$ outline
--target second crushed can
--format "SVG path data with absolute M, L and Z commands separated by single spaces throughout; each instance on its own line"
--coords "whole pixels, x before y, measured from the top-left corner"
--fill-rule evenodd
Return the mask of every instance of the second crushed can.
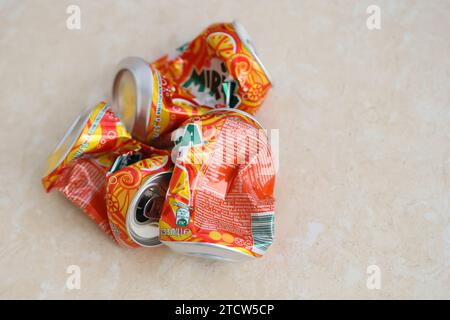
M 166 77 L 195 97 L 200 104 L 215 107 L 225 107 L 236 108 L 254 115 L 259 108 L 273 84 L 270 75 L 258 56 L 249 35 L 241 23 L 236 21 L 231 23 L 217 23 L 211 25 L 192 41 L 178 48 L 176 53 L 165 55 L 151 64 Z
M 190 119 L 172 134 L 175 144 L 172 155 L 175 165 L 167 193 L 159 224 L 161 241 L 175 251 L 186 254 L 222 260 L 235 261 L 262 256 L 273 241 L 274 231 L 274 197 L 275 169 L 270 147 L 265 131 L 253 117 L 243 111 L 230 109 L 216 109 L 201 116 Z

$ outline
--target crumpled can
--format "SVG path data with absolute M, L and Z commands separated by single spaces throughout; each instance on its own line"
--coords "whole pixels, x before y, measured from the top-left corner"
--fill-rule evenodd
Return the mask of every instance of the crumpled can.
M 191 94 L 199 104 L 217 108 L 225 107 L 236 108 L 247 112 L 251 114 L 255 114 L 265 99 L 269 90 L 273 84 L 269 73 L 257 54 L 249 35 L 243 26 L 238 21 L 231 23 L 217 23 L 211 25 L 193 40 L 177 49 L 174 53 L 166 55 L 151 63 L 165 77 Z
M 274 211 L 275 201 L 274 197 L 275 169 L 270 147 L 266 133 L 256 119 L 241 110 L 226 109 L 213 110 L 204 115 L 190 119 L 173 133 L 175 142 L 172 157 L 175 164 L 160 221 L 160 240 L 175 251 L 185 254 L 223 260 L 237 261 L 262 256 L 272 243 L 274 236 Z

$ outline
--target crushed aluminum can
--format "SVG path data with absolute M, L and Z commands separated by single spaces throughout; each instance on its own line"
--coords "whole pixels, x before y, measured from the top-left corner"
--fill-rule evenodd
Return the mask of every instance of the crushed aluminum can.
M 199 104 L 214 107 L 227 107 L 240 109 L 254 115 L 266 97 L 269 90 L 273 85 L 270 75 L 258 56 L 249 35 L 243 26 L 238 21 L 231 23 L 218 23 L 211 25 L 192 41 L 180 47 L 172 54 L 165 55 L 151 64 L 167 78 L 190 93 Z
M 169 152 L 167 151 L 151 148 L 151 155 L 146 158 L 125 166 L 116 168 L 108 176 L 106 190 L 106 199 L 108 216 L 113 234 L 118 243 L 125 247 L 137 248 L 142 246 L 147 247 L 152 247 L 160 245 L 158 224 L 162 207 L 172 172 L 172 165 Z M 118 157 L 118 161 L 123 160 Z
M 127 57 L 119 63 L 113 84 L 113 110 L 123 122 L 133 137 L 143 142 L 151 144 L 160 137 L 167 133 L 169 133 L 175 129 L 190 117 L 202 114 L 210 110 L 211 108 L 199 105 L 187 92 L 167 79 L 157 70 L 152 67 L 142 59 L 135 57 Z
M 44 188 L 47 192 L 56 189 L 66 196 L 73 204 L 83 210 L 107 235 L 112 236 L 106 209 L 105 199 L 106 187 L 106 176 L 112 165 L 118 156 L 124 153 L 140 150 L 145 146 L 132 138 L 118 118 L 111 110 L 110 104 L 102 102 L 93 108 L 87 109 L 80 114 L 52 153 L 49 157 L 47 170 L 42 180 Z
M 274 197 L 275 169 L 267 136 L 261 125 L 250 115 L 242 111 L 227 108 L 213 110 L 204 115 L 190 119 L 173 133 L 176 142 L 172 155 L 175 165 L 160 220 L 160 240 L 175 251 L 185 254 L 222 260 L 235 261 L 262 256 L 271 244 L 274 236 Z

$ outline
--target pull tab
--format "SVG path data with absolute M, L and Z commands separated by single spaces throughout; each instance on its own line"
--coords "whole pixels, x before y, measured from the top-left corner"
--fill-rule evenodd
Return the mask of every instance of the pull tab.
M 144 193 L 139 201 L 136 212 L 136 218 L 137 222 L 142 223 L 153 222 L 158 221 L 164 200 L 164 196 L 161 195 L 158 191 L 153 188 L 148 188 Z

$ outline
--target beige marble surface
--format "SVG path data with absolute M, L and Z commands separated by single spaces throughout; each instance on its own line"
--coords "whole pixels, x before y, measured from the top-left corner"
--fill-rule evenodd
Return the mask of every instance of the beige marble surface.
M 31 1 L 0 0 L 0 298 L 163 298 L 370 298 L 450 298 L 450 236 L 449 215 L 450 173 L 450 1 L 295 1 L 198 1 L 53 1 L 49 0 Z M 280 128 L 280 167 L 277 184 L 277 240 L 267 255 L 260 260 L 236 264 L 213 262 L 174 254 L 165 248 L 134 250 L 121 249 L 104 236 L 94 223 L 56 192 L 46 195 L 39 183 L 47 156 L 79 112 L 103 99 L 109 99 L 114 66 L 122 58 L 129 55 L 156 58 L 193 37 L 212 22 L 230 21 L 237 18 L 244 24 L 253 38 L 260 55 L 275 79 L 276 86 L 258 115 L 267 128 Z M 81 31 L 71 31 L 66 28 L 66 7 L 77 3 L 81 9 Z M 368 31 L 366 7 L 375 3 L 381 8 L 381 30 Z M 81 269 L 81 290 L 67 290 L 68 265 L 78 265 Z M 369 290 L 366 285 L 368 265 L 377 265 L 381 272 L 381 289 Z

